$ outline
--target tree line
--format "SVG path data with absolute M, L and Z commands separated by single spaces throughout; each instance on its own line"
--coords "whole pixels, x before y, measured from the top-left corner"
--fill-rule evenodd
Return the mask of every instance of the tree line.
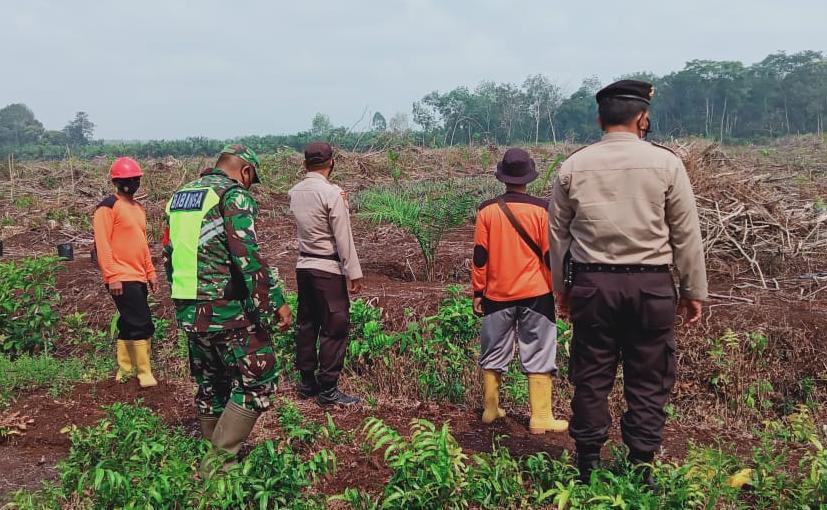
M 604 84 L 594 77 L 586 78 L 577 90 L 568 95 L 548 76 L 540 74 L 528 77 L 520 84 L 483 82 L 472 88 L 461 86 L 444 93 L 433 91 L 412 104 L 411 114 L 397 113 L 388 120 L 376 111 L 362 128 L 335 127 L 326 115 L 319 113 L 313 119 L 310 129 L 295 134 L 256 136 L 232 139 L 268 153 L 286 147 L 300 149 L 312 139 L 323 138 L 350 150 L 363 150 L 391 145 L 415 144 L 435 147 L 466 144 L 494 144 L 537 143 L 566 141 L 584 143 L 596 140 L 601 134 L 596 122 L 597 110 L 594 95 Z M 655 138 L 699 136 L 724 142 L 755 141 L 792 134 L 807 133 L 823 134 L 827 105 L 827 59 L 821 51 L 804 51 L 793 54 L 775 52 L 752 66 L 735 61 L 692 60 L 678 71 L 660 77 L 648 72 L 630 74 L 622 77 L 643 79 L 654 83 L 656 91 L 651 113 Z M 92 139 L 95 126 L 85 112 L 80 112 L 60 131 L 46 130 L 24 104 L 11 104 L 0 110 L 0 154 L 14 153 L 22 158 L 61 158 L 71 148 L 81 156 L 125 154 L 139 157 L 213 155 L 228 141 L 194 137 L 177 140 L 156 140 L 145 142 L 106 142 Z
M 789 55 L 781 52 L 770 55 L 760 62 L 749 66 L 733 61 L 692 60 L 683 69 L 663 76 L 645 72 L 622 76 L 653 82 L 656 90 L 651 112 L 655 135 L 662 138 L 685 136 L 701 136 L 722 141 L 754 140 L 801 133 L 823 133 L 827 106 L 827 59 L 820 51 L 805 51 Z M 423 130 L 423 142 L 445 145 L 489 142 L 501 144 L 556 141 L 590 142 L 601 136 L 596 122 L 597 108 L 594 95 L 603 85 L 597 78 L 586 78 L 574 93 L 566 97 L 557 84 L 544 75 L 529 76 L 522 84 L 483 82 L 474 89 L 459 87 L 446 93 L 432 92 L 413 104 L 413 119 Z

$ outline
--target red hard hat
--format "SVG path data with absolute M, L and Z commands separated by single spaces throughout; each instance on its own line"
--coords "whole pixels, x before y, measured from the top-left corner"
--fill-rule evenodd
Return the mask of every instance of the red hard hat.
M 139 177 L 143 175 L 143 173 L 138 163 L 134 159 L 127 157 L 121 157 L 114 161 L 110 168 L 110 178 L 126 178 Z

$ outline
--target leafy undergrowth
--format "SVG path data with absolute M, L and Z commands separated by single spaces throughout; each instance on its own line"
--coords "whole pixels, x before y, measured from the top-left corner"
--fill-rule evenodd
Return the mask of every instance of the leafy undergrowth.
M 204 482 L 196 471 L 208 444 L 167 426 L 146 408 L 117 403 L 107 408 L 108 416 L 92 427 L 71 430 L 71 455 L 58 465 L 59 483 L 48 483 L 38 492 L 20 491 L 6 508 L 25 509 L 161 509 L 320 509 L 347 504 L 355 510 L 392 509 L 536 508 L 577 509 L 822 509 L 827 507 L 827 451 L 823 446 L 823 436 L 805 409 L 782 421 L 767 423 L 760 433 L 762 441 L 745 463 L 717 448 L 693 447 L 683 464 L 656 463 L 652 470 L 658 489 L 652 492 L 626 464 L 622 450 L 614 448 L 614 459 L 605 469 L 595 472 L 588 484 L 581 483 L 567 453 L 555 459 L 543 452 L 517 459 L 497 443 L 491 452 L 469 455 L 462 450 L 446 424 L 439 426 L 422 419 L 413 420 L 408 438 L 376 418 L 368 418 L 356 436 L 339 431 L 329 417 L 325 426 L 307 422 L 291 402 L 284 401 L 277 411 L 284 436 L 281 442 L 266 441 L 256 446 L 240 463 Z M 393 474 L 377 494 L 352 487 L 337 495 L 321 495 L 315 487 L 322 476 L 335 476 L 336 458 L 327 449 L 313 449 L 313 434 L 327 429 L 327 438 L 342 441 L 360 440 L 364 454 L 380 451 Z M 791 449 L 801 452 L 797 470 L 789 470 Z M 746 485 L 735 488 L 732 477 L 736 472 Z
M 198 465 L 207 448 L 207 442 L 187 436 L 182 429 L 170 429 L 147 408 L 118 403 L 106 408 L 107 417 L 91 427 L 69 431 L 72 447 L 68 458 L 58 464 L 59 482 L 45 485 L 39 492 L 18 492 L 7 508 L 34 509 L 80 508 L 87 509 L 185 509 L 276 508 L 311 509 L 324 507 L 324 498 L 306 492 L 320 477 L 335 470 L 335 456 L 325 449 L 305 456 L 284 442 L 265 441 L 254 448 L 245 459 L 225 472 L 219 472 L 205 482 L 198 474 Z
M 112 360 L 98 353 L 91 353 L 82 358 L 73 358 L 57 359 L 47 354 L 43 354 L 35 356 L 23 355 L 13 360 L 0 353 L 0 409 L 6 407 L 11 400 L 22 391 L 46 388 L 51 396 L 56 396 L 69 390 L 74 383 L 96 381 L 113 372 L 112 365 Z

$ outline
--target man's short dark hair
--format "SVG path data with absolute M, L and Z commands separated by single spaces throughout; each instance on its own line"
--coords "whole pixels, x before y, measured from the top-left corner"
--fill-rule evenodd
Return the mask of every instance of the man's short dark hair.
M 606 126 L 624 125 L 628 123 L 642 112 L 647 111 L 649 106 L 642 101 L 619 98 L 613 98 L 605 98 L 598 104 L 598 110 L 601 121 Z

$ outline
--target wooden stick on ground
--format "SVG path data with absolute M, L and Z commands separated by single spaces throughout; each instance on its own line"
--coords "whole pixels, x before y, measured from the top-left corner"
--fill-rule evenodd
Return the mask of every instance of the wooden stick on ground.
M 712 293 L 709 293 L 709 297 L 717 299 L 733 301 L 742 302 L 750 304 L 754 304 L 755 302 L 754 300 L 747 298 L 735 296 Z

